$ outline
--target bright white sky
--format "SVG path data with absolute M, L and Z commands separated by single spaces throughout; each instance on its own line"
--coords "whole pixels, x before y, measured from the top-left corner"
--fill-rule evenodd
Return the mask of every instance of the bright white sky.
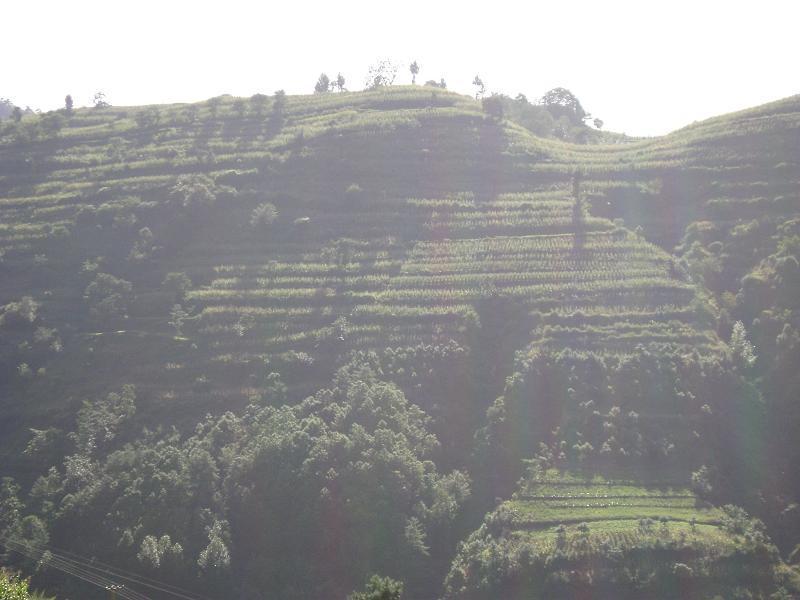
M 445 78 L 450 89 L 473 94 L 471 79 L 479 73 L 489 90 L 513 95 L 523 92 L 532 100 L 556 85 L 570 88 L 590 113 L 605 120 L 605 128 L 633 135 L 658 135 L 701 119 L 800 93 L 798 37 L 800 0 L 660 0 L 481 1 L 406 0 L 394 2 L 345 0 L 320 2 L 280 0 L 206 2 L 177 0 L 120 2 L 112 0 L 21 0 L 2 3 L 0 97 L 45 110 L 62 106 L 65 94 L 71 93 L 77 106 L 89 104 L 95 91 L 103 90 L 113 105 L 194 101 L 225 93 L 247 96 L 283 88 L 289 93 L 309 93 L 322 70 L 333 76 L 341 70 L 350 89 L 362 89 L 369 64 L 386 57 L 403 65 L 397 82 L 409 82 L 408 62 L 418 60 L 421 80 Z

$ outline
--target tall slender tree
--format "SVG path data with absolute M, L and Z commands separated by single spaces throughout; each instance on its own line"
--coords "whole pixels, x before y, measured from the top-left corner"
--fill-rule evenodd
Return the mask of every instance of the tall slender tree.
M 315 86 L 314 91 L 316 93 L 324 93 L 328 92 L 331 88 L 331 83 L 330 79 L 324 71 L 320 75 Z
M 345 78 L 340 71 L 337 76 L 332 85 L 338 92 L 342 92 L 346 91 L 345 88 Z
M 477 74 L 472 83 L 476 88 L 476 99 L 483 97 L 485 93 L 485 85 L 481 78 Z

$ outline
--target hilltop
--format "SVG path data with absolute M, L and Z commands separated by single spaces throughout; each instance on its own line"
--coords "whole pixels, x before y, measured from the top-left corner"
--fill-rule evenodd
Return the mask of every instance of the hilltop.
M 800 494 L 799 483 L 766 466 L 790 467 L 786 423 L 800 423 L 789 403 L 795 385 L 772 390 L 758 379 L 775 367 L 787 378 L 799 345 L 795 313 L 797 249 L 800 96 L 698 123 L 663 137 L 582 145 L 543 137 L 467 97 L 431 87 L 397 86 L 363 92 L 214 98 L 200 104 L 79 109 L 31 116 L 0 126 L 0 445 L 2 473 L 19 479 L 30 511 L 57 542 L 89 553 L 90 538 L 69 545 L 79 522 L 95 512 L 106 520 L 97 543 L 125 564 L 138 565 L 150 537 L 182 545 L 182 558 L 160 574 L 192 586 L 201 554 L 222 544 L 244 589 L 271 581 L 287 598 L 331 585 L 344 594 L 369 570 L 404 578 L 414 594 L 435 595 L 454 555 L 455 543 L 475 527 L 495 497 L 509 498 L 528 458 L 565 471 L 581 469 L 632 482 L 657 476 L 687 487 L 694 473 L 709 473 L 705 501 L 744 505 L 764 518 L 785 551 L 797 543 L 800 523 L 787 509 Z M 312 524 L 339 510 L 403 546 L 404 560 L 355 538 L 363 564 L 311 574 L 299 589 L 292 561 L 304 554 L 300 543 L 270 576 L 257 563 L 304 527 L 298 523 L 251 543 L 245 534 L 267 517 L 292 522 L 253 481 L 306 481 L 299 492 Z M 403 505 L 368 518 L 347 503 L 348 494 L 368 494 L 376 482 L 363 474 L 390 431 L 403 463 L 399 479 Z M 178 523 L 119 505 L 127 495 L 164 499 L 159 471 L 166 468 L 197 501 L 174 500 L 190 517 Z M 178 465 L 144 467 L 154 446 L 174 455 Z M 258 456 L 281 456 L 286 447 L 287 474 L 275 474 Z M 203 566 L 205 585 L 223 585 L 228 575 Z M 309 472 L 304 452 L 327 465 Z M 338 544 L 334 537 L 315 549 L 323 556 Z M 233 489 L 260 497 L 241 505 Z M 143 472 L 123 485 L 125 468 Z M 747 331 L 763 356 L 754 358 Z

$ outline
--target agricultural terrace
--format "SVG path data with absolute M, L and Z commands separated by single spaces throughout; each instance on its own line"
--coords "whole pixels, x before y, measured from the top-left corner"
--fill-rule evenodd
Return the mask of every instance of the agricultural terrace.
M 692 217 L 750 199 L 757 189 L 785 190 L 796 184 L 796 164 L 772 163 L 800 123 L 797 98 L 696 124 L 664 137 L 606 146 L 584 146 L 537 138 L 518 125 L 486 116 L 477 101 L 440 89 L 401 86 L 366 92 L 296 96 L 217 97 L 199 104 L 81 109 L 69 114 L 29 115 L 0 129 L 0 306 L 29 297 L 38 305 L 37 324 L 49 329 L 69 314 L 71 326 L 60 331 L 55 351 L 28 351 L 23 338 L 8 341 L 6 382 L 45 369 L 74 400 L 105 391 L 113 380 L 135 383 L 147 410 L 174 416 L 190 405 L 201 412 L 237 405 L 266 390 L 270 371 L 280 371 L 295 399 L 314 391 L 352 350 L 469 344 L 479 332 L 513 321 L 513 349 L 574 349 L 623 357 L 636 354 L 641 346 L 713 353 L 724 349 L 711 326 L 714 307 L 702 298 L 688 272 L 652 240 L 668 249 Z M 22 387 L 35 402 L 3 401 L 12 414 L 71 414 L 50 392 L 53 384 L 32 376 Z M 697 182 L 686 195 L 678 182 Z M 782 211 L 792 199 L 769 204 Z
M 688 489 L 668 483 L 642 483 L 551 471 L 528 476 L 513 497 L 487 516 L 483 525 L 462 544 L 446 581 L 447 598 L 490 598 L 492 593 L 509 598 L 538 598 L 571 597 L 580 589 L 602 597 L 679 597 L 688 590 L 729 593 L 741 582 L 750 581 L 751 588 L 774 585 L 774 556 L 771 560 L 758 525 L 730 506 L 719 510 L 700 501 Z

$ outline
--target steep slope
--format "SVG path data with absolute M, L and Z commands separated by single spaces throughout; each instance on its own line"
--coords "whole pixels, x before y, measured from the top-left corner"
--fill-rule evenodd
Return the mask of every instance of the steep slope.
M 235 587 L 246 598 L 272 585 L 291 598 L 332 587 L 343 594 L 373 567 L 404 579 L 415 594 L 435 597 L 458 540 L 497 497 L 509 498 L 528 458 L 545 468 L 597 472 L 616 482 L 674 482 L 678 503 L 666 505 L 652 489 L 632 492 L 674 512 L 696 513 L 686 488 L 692 472 L 738 474 L 729 490 L 763 490 L 759 476 L 770 463 L 763 405 L 742 342 L 729 345 L 724 290 L 711 285 L 702 252 L 719 253 L 709 228 L 738 240 L 748 211 L 759 210 L 772 228 L 796 209 L 798 98 L 687 127 L 669 136 L 610 146 L 582 146 L 537 138 L 518 125 L 486 115 L 472 99 L 432 88 L 394 87 L 369 92 L 290 97 L 218 98 L 194 105 L 91 109 L 28 117 L 0 128 L 0 473 L 23 482 L 34 530 L 79 553 L 103 553 L 195 589 Z M 749 546 L 703 527 L 680 549 L 705 566 Z M 539 518 L 549 510 L 565 523 L 574 507 L 515 498 L 504 506 Z M 741 255 L 732 243 L 730 269 L 743 274 L 770 254 Z M 164 568 L 145 549 L 168 548 L 177 543 L 186 553 Z M 322 556 L 345 556 L 354 547 L 365 559 L 329 569 Z M 350 499 L 375 492 L 382 509 L 364 510 Z M 304 558 L 300 532 L 321 558 L 297 572 Z M 320 539 L 311 523 L 333 523 Z M 669 254 L 689 226 L 679 257 Z M 208 568 L 212 549 L 222 568 Z M 720 516 L 698 509 L 698 520 Z M 764 564 L 779 566 L 770 550 Z M 273 532 L 265 523 L 287 523 Z
M 6 409 L 9 429 L 48 425 L 70 396 L 73 404 L 123 381 L 136 384 L 152 420 L 239 405 L 259 390 L 270 371 L 279 371 L 300 398 L 327 380 L 339 357 L 354 349 L 469 342 L 470 334 L 493 314 L 492 299 L 499 296 L 516 307 L 515 339 L 495 361 L 499 379 L 509 372 L 511 353 L 534 339 L 545 345 L 613 348 L 628 353 L 640 342 L 675 343 L 713 349 L 719 342 L 691 309 L 696 292 L 665 255 L 631 233 L 588 215 L 571 187 L 573 165 L 555 166 L 560 144 L 546 146 L 523 130 L 485 118 L 476 102 L 450 93 L 411 88 L 393 88 L 376 92 L 291 98 L 216 99 L 200 105 L 82 110 L 68 116 L 53 115 L 6 128 L 2 153 L 2 305 L 30 295 L 40 307 L 36 323 L 5 346 Z M 192 312 L 176 338 L 170 332 L 170 311 L 176 302 Z M 258 223 L 253 211 L 265 201 L 276 206 L 278 217 L 273 224 Z M 46 350 L 47 329 L 56 328 L 63 351 Z M 44 343 L 31 343 L 32 330 L 43 327 Z M 27 376 L 23 363 L 33 372 L 45 366 L 46 377 Z M 86 293 L 101 272 L 115 277 L 103 279 Z

